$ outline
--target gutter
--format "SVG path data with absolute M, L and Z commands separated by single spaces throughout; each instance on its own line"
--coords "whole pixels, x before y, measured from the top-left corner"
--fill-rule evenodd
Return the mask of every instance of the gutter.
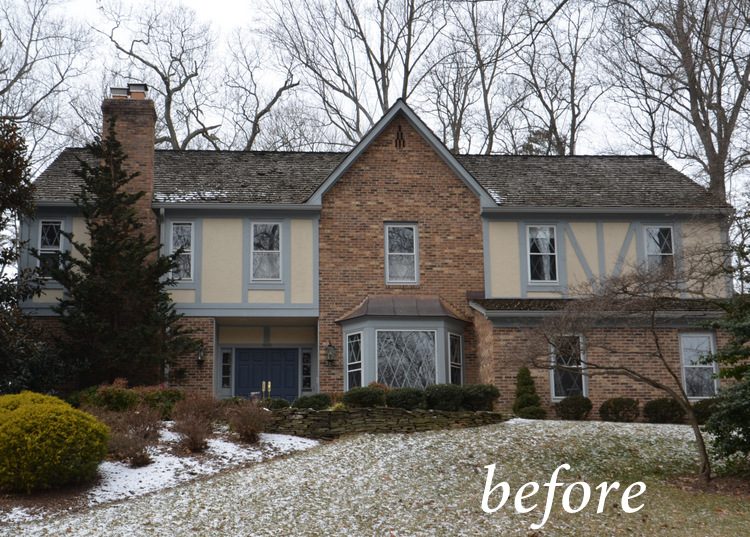
M 199 202 L 186 203 L 172 202 L 155 202 L 151 204 L 154 209 L 185 210 L 231 210 L 254 211 L 280 211 L 303 212 L 319 212 L 322 206 L 318 204 L 258 204 L 210 202 L 203 203 Z
M 498 206 L 494 207 L 483 208 L 481 212 L 482 216 L 501 215 L 542 214 L 564 214 L 587 215 L 636 215 L 640 214 L 649 215 L 729 215 L 733 213 L 734 209 L 730 207 L 722 208 L 650 208 L 628 207 L 520 207 L 505 207 Z

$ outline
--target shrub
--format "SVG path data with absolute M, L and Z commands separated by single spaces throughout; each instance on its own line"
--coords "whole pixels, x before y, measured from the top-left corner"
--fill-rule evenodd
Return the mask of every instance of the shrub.
M 75 391 L 67 395 L 65 399 L 69 404 L 76 408 L 79 408 L 83 406 L 92 406 L 93 404 L 92 399 L 96 392 L 99 386 L 93 386 L 77 391 Z
M 127 381 L 124 379 L 117 379 L 110 385 L 105 385 L 99 386 L 93 394 L 89 398 L 87 402 L 101 408 L 113 411 L 123 411 L 135 408 L 139 401 L 139 397 L 137 393 L 127 388 Z
M 262 403 L 264 407 L 270 410 L 274 410 L 288 408 L 290 407 L 290 402 L 283 398 L 271 398 L 266 400 Z
M 108 449 L 109 453 L 116 459 L 128 462 L 133 467 L 140 467 L 150 464 L 151 460 L 147 447 L 157 443 L 161 424 L 161 413 L 158 409 L 142 404 L 132 410 L 117 412 L 93 406 L 84 406 L 83 410 L 91 414 L 108 426 L 110 430 Z
M 461 410 L 463 401 L 464 393 L 462 387 L 458 385 L 448 384 L 437 384 L 429 386 L 425 389 L 425 396 L 426 404 L 428 409 L 448 411 L 457 411 Z
M 55 404 L 69 406 L 66 402 L 59 398 L 28 391 L 24 391 L 18 394 L 0 395 L 0 408 L 9 411 L 13 411 L 23 406 L 38 404 Z
M 493 411 L 494 403 L 500 395 L 498 388 L 490 384 L 478 384 L 476 385 L 462 385 L 463 393 L 462 407 L 467 410 L 476 411 Z
M 634 422 L 639 416 L 639 401 L 631 398 L 612 398 L 603 402 L 600 407 L 599 412 L 602 420 L 613 422 Z
M 683 423 L 685 412 L 676 400 L 669 398 L 659 398 L 646 402 L 643 408 L 643 414 L 649 423 Z
M 260 433 L 264 431 L 272 416 L 271 412 L 256 401 L 252 400 L 243 400 L 241 403 L 227 407 L 226 410 L 226 416 L 231 430 L 238 434 L 242 441 L 253 444 L 258 442 Z
M 310 395 L 302 396 L 295 400 L 291 407 L 298 408 L 307 408 L 315 410 L 324 410 L 331 406 L 331 399 L 329 395 L 323 393 Z
M 713 437 L 712 443 L 720 455 L 727 457 L 738 453 L 742 456 L 738 460 L 747 460 L 750 453 L 750 373 L 739 382 L 723 390 L 719 396 L 713 412 L 707 423 L 707 430 L 712 433 Z M 738 465 L 737 470 L 743 469 L 743 465 Z M 746 463 L 743 470 L 747 469 Z
M 424 391 L 416 388 L 403 387 L 405 388 L 396 388 L 388 391 L 385 395 L 385 399 L 387 407 L 399 408 L 408 410 L 412 410 L 424 407 L 425 399 Z
M 717 409 L 718 401 L 717 397 L 699 400 L 692 404 L 693 412 L 700 426 L 707 423 L 710 418 Z
M 541 407 L 541 400 L 537 393 L 534 381 L 527 367 L 521 367 L 517 375 L 516 391 L 513 409 L 516 416 L 526 419 L 542 419 L 546 418 L 546 410 Z
M 173 430 L 182 435 L 182 444 L 192 452 L 202 451 L 207 446 L 207 439 L 213 432 L 213 424 L 218 414 L 218 406 L 216 401 L 212 396 L 198 393 L 186 394 L 184 399 L 176 403 L 172 413 L 175 424 Z
M 82 483 L 92 480 L 96 475 L 98 466 L 107 453 L 108 428 L 93 417 L 62 402 L 35 402 L 18 406 L 13 411 L 5 410 L 0 421 L 0 490 L 28 493 L 35 490 L 55 488 L 70 484 Z
M 391 388 L 385 384 L 384 383 L 376 382 L 370 382 L 367 387 L 375 389 L 378 389 L 384 392 L 388 392 Z
M 167 420 L 171 419 L 172 412 L 177 402 L 184 399 L 185 395 L 183 390 L 175 388 L 169 388 L 161 386 L 145 386 L 141 387 L 137 387 L 132 390 L 138 397 L 140 402 L 151 408 L 159 411 L 162 419 Z
M 343 400 L 344 404 L 350 407 L 363 407 L 368 408 L 380 406 L 385 406 L 385 391 L 378 387 L 356 387 L 344 393 Z
M 520 418 L 536 420 L 537 419 L 546 419 L 546 411 L 544 408 L 537 406 L 527 406 L 529 407 L 524 407 L 515 412 L 516 416 Z
M 564 398 L 554 406 L 558 417 L 564 420 L 574 420 L 576 421 L 585 420 L 593 407 L 591 400 L 585 396 L 579 395 L 575 395 Z
M 347 407 L 344 403 L 339 401 L 339 402 L 334 403 L 330 408 L 331 411 L 346 411 Z

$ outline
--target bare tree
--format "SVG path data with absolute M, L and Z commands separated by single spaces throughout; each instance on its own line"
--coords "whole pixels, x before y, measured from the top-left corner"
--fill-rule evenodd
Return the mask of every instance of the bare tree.
M 248 150 L 254 149 L 261 132 L 261 124 L 281 101 L 284 94 L 298 86 L 299 82 L 295 81 L 290 69 L 286 69 L 281 75 L 282 81 L 271 91 L 263 85 L 261 80 L 272 78 L 269 66 L 269 55 L 263 52 L 261 44 L 253 41 L 245 32 L 236 31 L 229 43 L 230 58 L 225 69 L 225 86 L 227 93 L 224 109 L 231 117 L 230 121 L 234 132 L 233 137 L 223 140 L 226 147 Z
M 71 88 L 71 82 L 85 71 L 87 62 L 85 54 L 90 43 L 90 37 L 87 30 L 60 15 L 61 2 L 53 0 L 31 0 L 24 2 L 9 0 L 0 0 L 0 119 L 12 121 L 20 125 L 36 167 L 47 161 L 60 147 L 60 141 L 57 137 L 60 119 L 65 113 L 65 104 Z
M 639 107 L 652 114 L 646 122 L 631 121 L 626 126 L 641 146 L 655 153 L 664 152 L 697 164 L 701 174 L 708 178 L 709 189 L 723 199 L 728 193 L 727 187 L 732 175 L 750 163 L 750 146 L 746 144 L 750 126 L 748 95 L 750 88 L 750 4 L 745 0 L 645 0 L 637 2 L 626 0 L 609 0 L 607 41 L 603 50 L 608 51 L 610 67 L 609 74 L 617 83 L 621 99 L 629 103 L 637 102 Z
M 517 73 L 524 81 L 529 93 L 533 97 L 522 104 L 530 130 L 526 148 L 533 147 L 537 153 L 564 155 L 574 155 L 580 132 L 593 107 L 603 94 L 604 90 L 596 74 L 595 60 L 592 56 L 594 38 L 598 33 L 598 25 L 590 4 L 578 1 L 568 3 L 558 11 L 557 18 L 540 29 L 528 46 L 522 48 L 518 55 L 522 68 Z M 542 17 L 541 13 L 529 10 L 528 28 L 533 28 Z
M 351 144 L 356 143 L 379 115 L 388 109 L 396 98 L 408 99 L 431 71 L 431 65 L 425 65 L 430 50 L 439 38 L 446 24 L 441 0 L 376 0 L 365 5 L 354 0 L 315 0 L 301 4 L 292 0 L 281 0 L 269 6 L 269 14 L 273 22 L 266 34 L 282 53 L 305 70 L 304 83 L 333 127 L 339 130 Z
M 153 93 L 158 115 L 156 145 L 162 144 L 174 150 L 183 150 L 202 142 L 218 149 L 218 143 L 214 134 L 220 123 L 209 121 L 213 117 L 212 98 L 215 89 L 210 87 L 210 82 L 213 78 L 211 56 L 215 40 L 210 25 L 199 23 L 194 11 L 181 5 L 174 5 L 167 2 L 138 10 L 125 12 L 119 5 L 109 4 L 101 9 L 111 28 L 105 35 L 124 61 L 117 71 L 121 78 L 147 82 Z
M 696 265 L 681 270 L 668 266 L 649 270 L 645 267 L 636 267 L 621 276 L 614 276 L 586 284 L 575 290 L 577 298 L 569 302 L 559 314 L 548 318 L 536 330 L 536 338 L 529 338 L 528 357 L 534 367 L 569 372 L 582 373 L 589 377 L 602 376 L 623 376 L 662 392 L 668 397 L 675 400 L 683 410 L 695 436 L 697 452 L 700 458 L 700 478 L 706 481 L 710 480 L 711 467 L 704 440 L 689 397 L 682 380 L 680 359 L 674 357 L 674 327 L 703 325 L 707 310 L 718 319 L 723 313 L 713 298 L 703 297 L 703 290 L 714 287 L 710 282 L 716 275 L 699 269 Z M 567 362 L 564 347 L 571 333 L 581 335 L 585 341 L 585 352 L 582 365 L 576 355 Z M 613 327 L 635 329 L 641 342 L 635 349 L 619 343 L 611 336 L 617 332 Z M 550 359 L 550 349 L 561 349 L 558 353 L 564 358 L 553 363 Z M 693 300 L 678 300 L 679 296 L 685 296 L 686 289 L 690 289 Z

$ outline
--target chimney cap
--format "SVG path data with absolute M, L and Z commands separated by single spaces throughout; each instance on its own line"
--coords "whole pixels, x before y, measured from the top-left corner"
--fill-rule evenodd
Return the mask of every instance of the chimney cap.
M 145 99 L 148 89 L 147 84 L 143 83 L 128 83 L 127 91 L 130 98 L 137 99 Z
M 111 87 L 110 90 L 111 97 L 114 99 L 127 99 L 129 95 L 128 88 L 115 87 Z

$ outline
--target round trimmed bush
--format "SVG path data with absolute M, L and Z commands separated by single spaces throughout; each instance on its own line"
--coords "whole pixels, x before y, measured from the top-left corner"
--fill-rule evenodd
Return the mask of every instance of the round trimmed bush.
M 515 411 L 515 415 L 520 418 L 526 419 L 537 420 L 545 419 L 547 414 L 545 409 L 541 407 L 537 406 L 528 406 Z
M 669 398 L 659 398 L 647 402 L 644 406 L 643 411 L 644 417 L 651 423 L 676 424 L 684 423 L 685 411 L 676 400 Z
M 564 420 L 571 420 L 578 421 L 585 420 L 592 409 L 593 405 L 590 399 L 581 395 L 574 395 L 565 398 L 556 404 L 555 407 L 558 417 Z
M 385 391 L 378 387 L 356 387 L 344 393 L 343 398 L 343 403 L 349 407 L 354 408 L 358 407 L 363 408 L 369 408 L 381 406 L 385 406 Z
M 304 408 L 316 410 L 324 410 L 331 406 L 331 397 L 327 394 L 321 393 L 319 394 L 306 395 L 298 398 L 291 406 L 295 408 Z
M 14 410 L 4 413 L 0 422 L 0 490 L 29 493 L 35 490 L 57 488 L 65 485 L 87 482 L 96 476 L 98 466 L 107 453 L 108 430 L 106 426 L 87 413 L 75 409 L 65 403 L 33 403 L 19 406 Z
M 631 398 L 612 398 L 603 402 L 599 410 L 602 420 L 613 422 L 633 422 L 639 417 L 639 402 Z
M 13 411 L 22 406 L 37 404 L 55 404 L 69 406 L 66 402 L 59 398 L 34 392 L 24 391 L 17 394 L 11 394 L 0 396 L 0 409 L 11 411 Z
M 450 384 L 438 384 L 428 386 L 425 390 L 425 398 L 428 409 L 447 411 L 458 411 L 462 409 L 464 393 L 462 386 Z
M 386 403 L 388 407 L 405 409 L 408 410 L 412 410 L 424 407 L 425 398 L 424 391 L 416 388 L 403 387 L 405 388 L 396 388 L 385 393 L 385 397 Z
M 462 407 L 467 410 L 476 411 L 493 411 L 494 403 L 500 395 L 500 391 L 496 386 L 489 384 L 478 384 L 474 385 L 463 385 L 463 394 Z
M 263 402 L 264 407 L 270 410 L 275 410 L 282 409 L 291 407 L 289 401 L 283 398 L 271 398 Z

